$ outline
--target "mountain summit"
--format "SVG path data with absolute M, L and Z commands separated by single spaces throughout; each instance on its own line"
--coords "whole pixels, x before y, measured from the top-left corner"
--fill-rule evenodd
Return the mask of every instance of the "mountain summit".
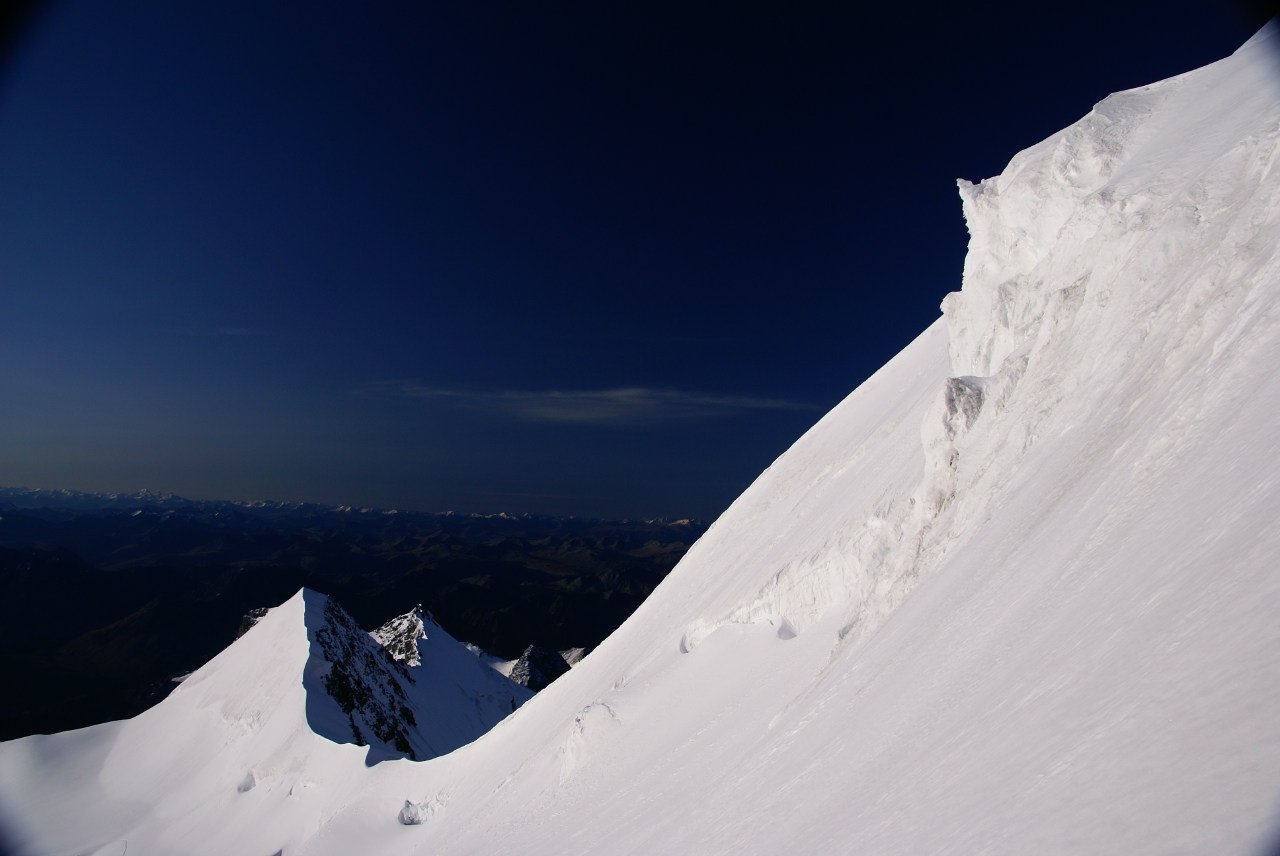
M 383 647 L 394 660 L 405 665 L 414 667 L 422 665 L 418 646 L 419 640 L 427 639 L 426 625 L 431 619 L 423 614 L 420 604 L 408 613 L 390 619 L 370 634 L 379 645 Z
M 945 299 L 943 316 L 804 435 L 748 488 L 626 623 L 578 665 L 484 736 L 423 764 L 401 759 L 366 766 L 370 750 L 322 738 L 306 716 L 308 645 L 299 641 L 314 604 L 305 593 L 276 610 L 158 706 L 129 721 L 0 744 L 0 806 L 19 852 L 346 853 L 989 853 L 1265 853 L 1280 835 L 1276 786 L 1280 775 L 1280 527 L 1280 459 L 1275 454 L 1280 428 L 1280 82 L 1275 23 L 1228 58 L 1199 70 L 1103 99 L 1083 119 L 1016 156 L 1001 175 L 959 189 L 971 240 L 961 290 Z M 422 664 L 405 673 L 444 694 L 454 672 L 415 636 Z

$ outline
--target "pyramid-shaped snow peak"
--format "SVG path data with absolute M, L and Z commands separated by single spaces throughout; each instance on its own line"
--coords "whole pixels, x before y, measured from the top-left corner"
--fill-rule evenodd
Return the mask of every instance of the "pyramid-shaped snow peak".
M 354 765 L 360 768 L 390 759 L 429 759 L 478 738 L 527 699 L 530 693 L 480 664 L 470 652 L 442 631 L 432 635 L 434 671 L 399 664 L 330 597 L 305 589 L 277 608 L 255 612 L 255 620 L 234 643 L 189 677 L 162 702 L 134 719 L 82 729 L 69 752 L 58 751 L 59 737 L 35 737 L 7 744 L 5 758 L 19 766 L 91 763 L 101 766 L 90 792 L 92 807 L 72 813 L 86 822 L 63 824 L 55 850 L 78 852 L 90 847 L 99 825 L 151 810 L 190 812 L 202 805 L 219 805 L 228 793 L 263 791 L 293 795 L 317 787 L 328 769 Z M 2 805 L 21 805 L 25 798 L 6 789 L 22 787 L 22 779 L 9 778 L 6 763 Z M 191 845 L 173 845 L 167 852 L 185 852 Z
M 722 516 L 635 614 L 594 652 L 482 738 L 422 765 L 400 760 L 365 768 L 363 756 L 298 726 L 309 647 L 277 612 L 270 615 L 163 704 L 132 721 L 0 745 L 0 802 L 30 852 L 132 852 L 341 854 L 860 853 L 1136 854 L 1269 852 L 1280 836 L 1280 550 L 1280 421 L 1280 87 L 1273 24 L 1230 57 L 1199 70 L 1105 99 L 1080 121 L 1016 156 L 1002 175 L 960 188 L 972 237 L 961 291 L 947 298 L 941 318 L 795 443 Z M 270 662 L 231 671 L 219 661 L 243 657 L 256 636 Z M 436 631 L 425 625 L 418 669 L 452 674 L 429 653 Z
M 423 760 L 445 754 L 479 737 L 519 707 L 530 693 L 484 666 L 418 607 L 385 623 L 373 633 L 365 633 L 333 599 L 305 589 L 302 594 L 310 655 L 302 677 L 307 694 L 307 722 L 314 732 L 335 742 L 369 746 L 369 762 L 395 757 Z

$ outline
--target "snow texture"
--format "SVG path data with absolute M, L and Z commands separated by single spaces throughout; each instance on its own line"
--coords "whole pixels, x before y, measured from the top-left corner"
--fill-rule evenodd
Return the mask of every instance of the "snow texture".
M 734 503 L 623 627 L 569 672 L 479 739 L 423 764 L 397 759 L 366 768 L 364 751 L 321 738 L 304 716 L 303 594 L 278 609 L 154 708 L 130 721 L 0 744 L 0 805 L 22 853 L 136 852 L 342 854 L 852 853 L 1253 854 L 1275 848 L 1280 820 L 1280 526 L 1280 371 L 1280 78 L 1272 24 L 1230 57 L 1199 70 L 1107 98 L 1077 123 L 1017 155 L 1000 176 L 959 188 L 971 239 L 961 290 L 944 301 L 944 316 L 812 428 Z M 451 649 L 502 680 L 473 653 Z M 257 786 L 237 792 L 249 769 Z

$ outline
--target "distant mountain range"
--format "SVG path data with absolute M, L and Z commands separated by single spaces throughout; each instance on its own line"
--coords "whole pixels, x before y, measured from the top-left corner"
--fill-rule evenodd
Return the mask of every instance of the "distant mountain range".
M 515 660 L 532 645 L 557 650 L 596 646 L 642 602 L 707 527 L 696 520 L 614 521 L 504 514 L 488 515 L 437 514 L 288 503 L 190 500 L 164 493 L 105 494 L 0 487 L 0 575 L 5 593 L 0 610 L 0 675 L 11 701 L 0 714 L 0 739 L 57 731 L 134 715 L 164 697 L 181 677 L 203 664 L 233 640 L 249 610 L 281 603 L 303 586 L 334 596 L 362 628 L 373 629 L 419 602 L 452 634 L 504 660 Z

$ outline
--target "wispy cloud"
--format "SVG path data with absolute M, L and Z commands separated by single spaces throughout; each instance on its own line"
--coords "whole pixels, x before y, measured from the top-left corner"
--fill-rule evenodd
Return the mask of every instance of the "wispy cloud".
M 220 327 L 213 330 L 213 335 L 223 337 L 250 337 L 265 336 L 269 335 L 269 331 L 261 328 L 241 327 Z
M 598 390 L 563 391 L 559 390 L 471 390 L 434 387 L 414 380 L 396 380 L 373 383 L 365 391 L 372 394 L 446 402 L 463 407 L 487 410 L 523 421 L 607 425 L 624 425 L 724 417 L 754 411 L 793 411 L 816 410 L 814 405 L 789 400 L 735 395 L 713 394 L 661 388 L 627 387 Z

